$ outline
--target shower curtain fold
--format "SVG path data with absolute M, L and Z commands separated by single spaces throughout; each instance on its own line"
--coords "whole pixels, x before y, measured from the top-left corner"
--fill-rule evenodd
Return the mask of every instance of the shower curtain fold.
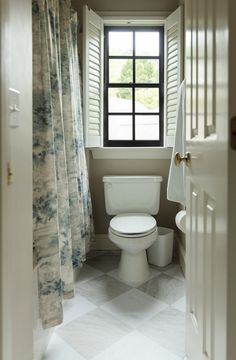
M 63 319 L 63 298 L 71 298 L 74 294 L 74 288 L 73 269 L 81 267 L 92 239 L 93 231 L 92 210 L 84 148 L 80 85 L 80 77 L 77 50 L 77 15 L 71 8 L 70 0 L 33 0 L 32 6 L 33 14 L 33 180 L 34 254 L 35 264 L 38 268 L 40 317 L 44 328 L 51 327 L 61 323 Z

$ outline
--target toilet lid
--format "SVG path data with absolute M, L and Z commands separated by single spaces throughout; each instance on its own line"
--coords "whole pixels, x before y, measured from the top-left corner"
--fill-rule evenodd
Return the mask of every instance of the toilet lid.
M 126 213 L 128 214 L 121 214 L 116 216 L 112 218 L 110 222 L 110 229 L 117 233 L 131 235 L 143 234 L 145 235 L 151 233 L 156 227 L 156 220 L 151 215 L 142 213 L 138 214 Z

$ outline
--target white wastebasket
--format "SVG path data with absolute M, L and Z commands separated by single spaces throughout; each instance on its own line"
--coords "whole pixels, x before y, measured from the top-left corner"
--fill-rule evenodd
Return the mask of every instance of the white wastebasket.
M 158 227 L 158 237 L 151 247 L 147 249 L 148 260 L 150 264 L 157 266 L 162 267 L 166 266 L 171 263 L 173 254 L 173 246 L 174 230 L 169 228 L 162 227 Z

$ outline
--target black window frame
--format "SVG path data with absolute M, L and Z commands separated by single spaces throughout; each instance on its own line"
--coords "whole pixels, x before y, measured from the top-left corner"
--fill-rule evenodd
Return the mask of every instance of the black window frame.
M 164 26 L 105 26 L 104 29 L 104 147 L 159 147 L 163 146 L 164 136 Z M 109 140 L 108 137 L 109 132 L 108 125 L 109 127 L 108 117 L 110 113 L 108 112 L 108 92 L 110 87 L 120 87 L 131 88 L 133 95 L 133 111 L 130 113 L 111 113 L 113 115 L 132 115 L 132 122 L 133 140 Z M 109 56 L 108 41 L 108 35 L 110 31 L 129 31 L 133 31 L 133 42 L 134 40 L 133 53 L 131 56 Z M 159 115 L 159 140 L 135 140 L 135 115 L 144 115 L 142 114 L 155 115 Z M 159 88 L 159 113 L 155 113 L 147 112 L 149 113 L 134 112 L 135 93 L 134 88 Z M 159 40 L 159 56 L 135 56 L 135 38 L 134 34 L 138 31 L 157 31 L 160 33 Z M 133 83 L 109 83 L 109 59 L 133 59 Z M 135 83 L 135 59 L 159 59 L 159 83 Z

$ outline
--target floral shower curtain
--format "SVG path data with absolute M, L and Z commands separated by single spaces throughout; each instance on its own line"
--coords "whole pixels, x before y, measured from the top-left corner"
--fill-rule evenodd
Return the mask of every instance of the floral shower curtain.
M 74 294 L 74 288 L 73 269 L 81 267 L 90 243 L 93 233 L 92 212 L 84 147 L 81 105 L 80 82 L 80 77 L 77 50 L 77 18 L 71 7 L 70 0 L 33 0 L 33 147 L 33 176 L 34 200 L 33 205 L 34 227 L 34 257 L 38 272 L 39 298 L 40 317 L 44 328 L 52 327 L 62 322 L 63 318 L 63 298 L 71 298 Z

